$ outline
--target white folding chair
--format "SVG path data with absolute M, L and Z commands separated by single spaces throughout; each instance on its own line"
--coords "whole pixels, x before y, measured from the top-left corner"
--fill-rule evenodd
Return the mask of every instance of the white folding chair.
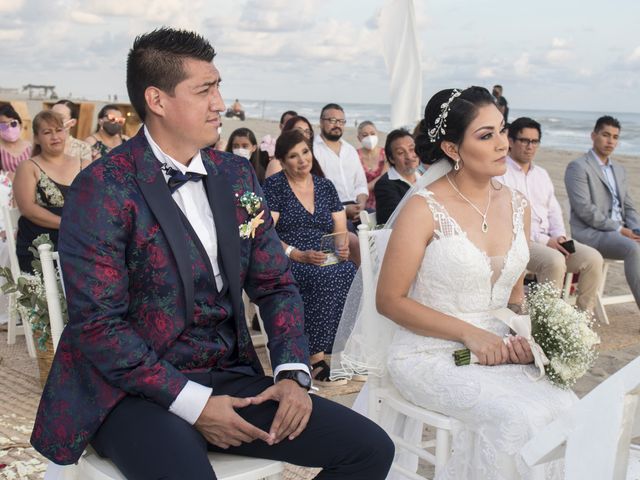
M 22 319 L 22 325 L 17 326 L 18 315 L 15 309 L 18 293 L 12 293 L 8 295 L 8 335 L 7 340 L 8 344 L 15 344 L 17 335 L 25 335 L 28 353 L 31 358 L 35 358 L 36 352 L 31 327 L 26 318 Z M 2 210 L 3 220 L 5 229 L 6 239 L 10 263 L 10 269 L 14 279 L 16 280 L 20 274 L 20 269 L 16 251 L 16 235 L 18 223 L 20 215 L 18 208 L 11 208 L 3 205 Z
M 221 480 L 253 480 L 266 479 L 275 480 L 280 479 L 283 468 L 282 462 L 227 454 L 209 453 L 209 459 L 215 470 L 217 478 Z M 43 277 L 51 326 L 51 332 L 54 348 L 57 348 L 64 326 L 59 297 L 58 278 L 61 274 L 57 252 L 52 252 L 50 244 L 42 244 L 38 249 L 42 265 Z M 89 447 L 83 454 L 78 464 L 64 467 L 65 471 L 64 475 L 71 476 L 75 474 L 78 479 L 85 480 L 127 480 L 113 464 L 113 463 L 106 459 L 100 457 Z
M 602 281 L 597 294 L 595 312 L 596 318 L 602 323 L 609 324 L 608 316 L 604 307 L 608 305 L 619 304 L 621 303 L 636 302 L 632 294 L 613 295 L 605 296 L 604 291 L 607 276 L 610 266 L 615 265 L 624 265 L 624 261 L 620 260 L 604 259 Z
M 377 224 L 377 217 L 376 212 L 370 213 L 363 209 L 359 214 L 360 221 L 362 225 L 368 226 L 369 230 L 373 230 Z
M 383 409 L 389 409 L 435 430 L 435 440 L 420 441 L 416 444 L 407 441 L 392 431 L 386 431 L 396 446 L 396 450 L 402 449 L 433 465 L 437 474 L 445 465 L 451 455 L 452 432 L 460 422 L 446 415 L 417 406 L 403 398 L 386 375 L 381 377 L 369 373 L 367 382 L 368 394 L 368 416 L 377 423 L 380 423 Z M 361 315 L 372 318 L 381 316 L 375 305 L 375 273 L 373 267 L 375 258 L 381 259 L 390 233 L 390 229 L 372 230 L 364 223 L 357 227 L 361 253 L 361 266 L 363 286 Z M 421 480 L 425 478 L 394 461 L 392 469 L 414 480 Z
M 640 435 L 640 357 L 634 360 L 599 385 L 579 401 L 571 410 L 564 413 L 556 420 L 535 435 L 521 450 L 522 457 L 529 466 L 542 464 L 564 457 L 565 480 L 602 479 L 613 480 L 638 479 L 638 468 L 640 452 L 636 446 L 631 444 L 631 440 Z

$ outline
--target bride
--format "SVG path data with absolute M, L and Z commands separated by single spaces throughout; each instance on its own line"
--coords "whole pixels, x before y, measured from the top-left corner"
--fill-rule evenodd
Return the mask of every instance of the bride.
M 520 448 L 538 431 L 577 401 L 574 393 L 556 388 L 547 380 L 532 381 L 536 372 L 530 346 L 523 338 L 511 335 L 508 327 L 492 315 L 492 311 L 506 306 L 519 313 L 524 299 L 523 278 L 529 255 L 528 247 L 530 211 L 523 196 L 491 178 L 505 174 L 508 143 L 504 120 L 488 90 L 478 87 L 471 87 L 463 91 L 448 89 L 435 94 L 426 107 L 421 131 L 416 140 L 417 151 L 422 159 L 442 159 L 429 169 L 449 171 L 425 187 L 424 181 L 398 210 L 379 275 L 376 299 L 378 312 L 395 322 L 393 338 L 386 351 L 386 373 L 399 392 L 412 403 L 454 417 L 463 423 L 463 430 L 454 434 L 453 454 L 437 479 L 562 479 L 562 463 L 556 462 L 531 469 L 519 457 Z M 451 352 L 466 346 L 478 357 L 480 365 L 455 366 Z M 343 356 L 349 357 L 349 341 Z

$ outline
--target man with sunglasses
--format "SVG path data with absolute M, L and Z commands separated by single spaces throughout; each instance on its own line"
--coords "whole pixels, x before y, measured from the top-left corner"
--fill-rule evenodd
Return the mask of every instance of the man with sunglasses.
M 566 235 L 561 208 L 555 195 L 552 181 L 547 171 L 533 162 L 541 140 L 541 125 L 531 118 L 521 117 L 509 125 L 509 139 L 510 151 L 507 160 L 507 173 L 499 179 L 509 187 L 520 191 L 528 198 L 531 209 L 531 231 L 530 258 L 527 269 L 535 274 L 538 282 L 552 281 L 560 291 L 566 271 L 579 273 L 577 307 L 585 311 L 593 313 L 598 288 L 601 282 L 603 259 L 597 250 L 574 240 L 569 240 Z
M 357 151 L 352 145 L 342 139 L 344 128 L 346 123 L 344 110 L 339 104 L 331 103 L 324 106 L 321 112 L 320 119 L 321 134 L 314 137 L 313 151 L 326 177 L 334 183 L 340 200 L 346 207 L 347 219 L 354 220 L 358 218 L 360 211 L 364 210 L 368 195 L 368 187 L 365 174 L 359 159 Z

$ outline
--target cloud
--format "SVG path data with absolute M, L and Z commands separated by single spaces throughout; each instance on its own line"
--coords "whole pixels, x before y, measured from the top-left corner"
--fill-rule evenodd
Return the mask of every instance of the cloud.
M 79 11 L 71 11 L 70 18 L 75 22 L 81 24 L 94 25 L 101 24 L 105 23 L 103 18 L 97 15 L 90 13 Z
M 311 27 L 315 19 L 316 7 L 312 0 L 297 0 L 293 2 L 286 0 L 248 0 L 244 6 L 237 27 L 244 30 L 256 31 L 277 32 L 300 31 Z
M 556 37 L 552 39 L 552 48 L 557 49 L 563 49 L 567 47 L 568 43 L 566 39 Z
M 530 55 L 527 53 L 522 53 L 516 60 L 513 65 L 516 75 L 522 77 L 528 76 L 531 72 Z
M 4 14 L 15 13 L 21 10 L 24 4 L 24 0 L 0 0 L 0 14 Z
M 24 35 L 24 29 L 0 29 L 0 41 L 18 41 L 22 39 Z
M 547 52 L 546 57 L 547 61 L 552 64 L 562 64 L 571 59 L 572 55 L 570 51 L 566 49 L 553 49 Z
M 490 67 L 481 67 L 478 71 L 476 75 L 477 77 L 481 79 L 486 79 L 496 77 L 494 69 Z
M 640 62 L 640 46 L 637 46 L 631 54 L 626 59 L 628 63 L 635 63 Z

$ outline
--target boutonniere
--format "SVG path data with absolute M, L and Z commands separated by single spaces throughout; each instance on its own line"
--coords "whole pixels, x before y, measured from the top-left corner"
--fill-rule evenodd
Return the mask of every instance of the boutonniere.
M 246 192 L 242 195 L 236 194 L 237 195 L 240 206 L 246 210 L 250 217 L 250 219 L 239 226 L 239 233 L 241 238 L 245 239 L 254 238 L 256 229 L 262 224 L 264 223 L 263 215 L 265 210 L 261 210 L 262 204 L 262 198 L 258 196 L 253 192 Z

